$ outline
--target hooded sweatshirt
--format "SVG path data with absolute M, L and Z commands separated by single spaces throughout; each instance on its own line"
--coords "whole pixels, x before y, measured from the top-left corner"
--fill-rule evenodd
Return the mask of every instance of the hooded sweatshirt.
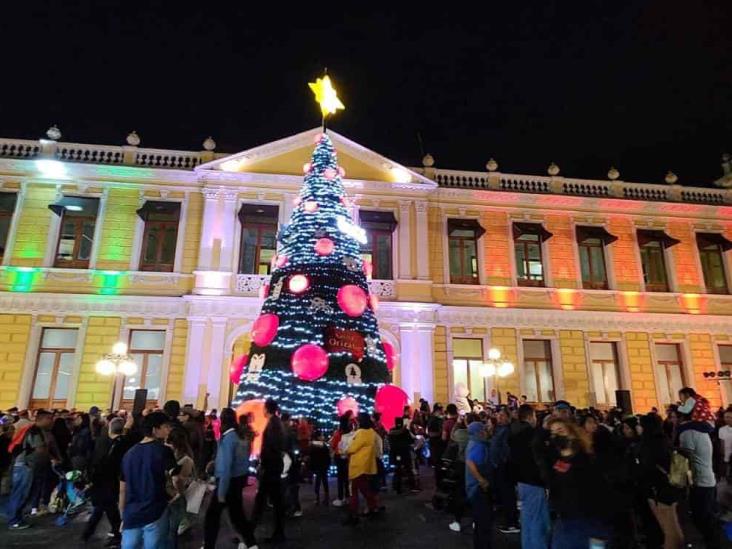
M 485 478 L 490 478 L 489 450 L 490 446 L 487 440 L 481 439 L 481 434 L 484 429 L 484 424 L 475 421 L 468 426 L 468 433 L 469 439 L 465 454 L 466 461 L 472 461 L 476 466 L 481 475 Z M 465 477 L 466 487 L 466 491 L 468 498 L 476 497 L 480 492 L 480 485 L 477 478 L 472 475 L 466 464 L 466 473 Z
M 691 454 L 690 459 L 690 466 L 692 470 L 692 477 L 693 485 L 699 487 L 712 487 L 716 486 L 715 476 L 713 470 L 713 448 L 710 435 L 712 428 L 706 421 L 691 421 L 682 424 L 679 428 L 679 441 L 681 448 L 688 450 Z

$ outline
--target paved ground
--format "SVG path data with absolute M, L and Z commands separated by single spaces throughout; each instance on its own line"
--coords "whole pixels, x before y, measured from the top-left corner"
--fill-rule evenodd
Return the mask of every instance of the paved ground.
M 439 547 L 459 549 L 472 547 L 472 531 L 469 518 L 465 519 L 462 534 L 448 530 L 449 517 L 443 512 L 436 511 L 428 507 L 432 493 L 428 470 L 423 470 L 425 490 L 419 494 L 398 496 L 392 493 L 382 493 L 382 502 L 388 508 L 385 517 L 372 520 L 362 520 L 357 527 L 348 527 L 341 525 L 344 515 L 341 509 L 314 505 L 314 495 L 310 484 L 301 485 L 301 499 L 304 517 L 289 520 L 286 524 L 288 542 L 274 546 L 261 543 L 260 547 L 275 547 L 283 549 L 297 549 L 326 547 L 332 549 L 336 547 L 394 549 L 420 549 Z M 87 514 L 75 518 L 71 524 L 62 528 L 53 525 L 53 517 L 43 517 L 28 520 L 35 526 L 23 531 L 8 531 L 0 524 L 0 548 L 37 548 L 48 547 L 54 549 L 86 547 L 97 549 L 103 547 L 109 527 L 103 519 L 94 538 L 85 546 L 79 540 Z M 199 523 L 180 538 L 180 548 L 197 549 L 202 545 L 202 517 Z M 226 549 L 236 547 L 232 541 L 232 531 L 228 525 L 227 518 L 222 518 L 222 526 L 217 546 Z M 519 535 L 503 536 L 497 533 L 495 548 L 500 549 L 511 549 L 520 547 Z M 266 515 L 265 522 L 257 531 L 257 540 L 263 539 L 272 532 Z M 254 486 L 249 486 L 246 491 L 248 503 L 253 498 Z M 331 482 L 331 494 L 335 494 L 335 485 Z
M 356 528 L 340 525 L 344 515 L 342 510 L 331 507 L 315 506 L 311 484 L 303 484 L 300 491 L 304 517 L 288 520 L 286 527 L 288 542 L 274 546 L 260 543 L 261 548 L 276 547 L 280 549 L 304 549 L 345 547 L 356 549 L 427 549 L 434 548 L 467 549 L 472 547 L 472 531 L 469 518 L 463 521 L 463 533 L 454 533 L 448 529 L 449 517 L 446 513 L 433 510 L 429 505 L 432 494 L 431 472 L 423 468 L 422 479 L 424 491 L 419 494 L 398 496 L 392 493 L 382 493 L 382 501 L 387 507 L 386 516 L 375 520 L 363 520 Z M 0 524 L 0 548 L 37 548 L 60 549 L 86 547 L 93 549 L 103 548 L 109 527 L 103 519 L 94 538 L 84 546 L 79 538 L 88 515 L 82 514 L 64 528 L 53 525 L 54 516 L 30 519 L 34 527 L 23 531 L 8 531 Z M 202 544 L 202 517 L 190 531 L 180 537 L 179 547 L 186 549 L 199 549 Z M 496 532 L 494 549 L 515 549 L 520 547 L 519 535 L 502 535 Z M 222 518 L 222 525 L 217 547 L 228 549 L 235 548 L 232 532 L 226 518 Z M 703 546 L 682 512 L 681 516 L 689 545 L 695 548 Z M 257 539 L 261 540 L 270 534 L 269 516 L 265 516 L 265 523 L 257 530 Z M 255 488 L 251 486 L 246 489 L 247 503 L 251 504 Z M 331 494 L 335 493 L 335 483 L 331 481 Z M 732 547 L 732 544 L 725 544 L 725 548 Z

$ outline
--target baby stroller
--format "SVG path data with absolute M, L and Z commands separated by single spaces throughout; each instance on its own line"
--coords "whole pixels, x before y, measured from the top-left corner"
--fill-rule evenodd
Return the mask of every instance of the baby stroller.
M 49 504 L 49 510 L 54 513 L 62 513 L 55 521 L 56 526 L 65 526 L 70 522 L 71 518 L 80 512 L 88 502 L 87 489 L 85 485 L 81 471 L 73 470 L 65 473 L 62 469 L 55 466 L 52 469 L 59 479 L 58 483 L 51 496 Z

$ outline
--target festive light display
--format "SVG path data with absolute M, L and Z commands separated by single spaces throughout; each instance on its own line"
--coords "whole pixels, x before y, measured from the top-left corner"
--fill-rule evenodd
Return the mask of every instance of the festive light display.
M 240 380 L 243 371 L 248 361 L 249 355 L 245 354 L 234 359 L 231 364 L 229 372 L 230 374 L 230 379 L 233 384 L 238 384 Z
M 309 288 L 310 283 L 308 279 L 305 275 L 300 274 L 296 274 L 290 278 L 288 285 L 290 291 L 295 294 L 299 294 L 305 291 Z
M 345 194 L 333 144 L 327 134 L 320 134 L 313 155 L 291 218 L 278 234 L 279 251 L 260 316 L 253 326 L 249 365 L 237 388 L 234 405 L 271 398 L 276 399 L 285 412 L 314 419 L 321 428 L 331 429 L 337 421 L 337 405 L 343 401 L 363 412 L 373 412 L 377 389 L 390 382 L 388 359 L 380 337 L 366 276 L 368 270 L 360 256 L 360 243 L 365 237 L 364 230 L 354 224 L 344 198 Z M 292 284 L 301 278 L 309 283 L 305 286 Z M 311 203 L 317 205 L 316 210 L 308 212 Z

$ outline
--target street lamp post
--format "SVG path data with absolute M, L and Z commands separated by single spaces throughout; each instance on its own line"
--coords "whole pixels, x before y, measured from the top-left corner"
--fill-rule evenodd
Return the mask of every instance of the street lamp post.
M 105 376 L 114 376 L 110 409 L 114 409 L 118 381 L 123 377 L 135 375 L 138 369 L 136 362 L 127 354 L 128 346 L 123 342 L 116 342 L 112 348 L 112 352 L 103 356 L 95 365 L 96 372 Z
M 484 380 L 484 389 L 487 394 L 487 378 L 496 378 L 496 389 L 498 396 L 498 403 L 501 403 L 500 391 L 499 387 L 498 380 L 514 373 L 515 369 L 514 365 L 509 361 L 505 360 L 501 360 L 501 352 L 496 348 L 491 348 L 488 352 L 488 360 L 483 362 L 480 369 L 480 373 Z

